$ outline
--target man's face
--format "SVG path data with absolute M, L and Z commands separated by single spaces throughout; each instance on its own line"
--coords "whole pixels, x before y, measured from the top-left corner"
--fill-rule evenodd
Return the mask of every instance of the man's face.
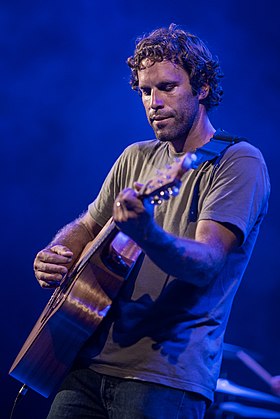
M 145 68 L 138 71 L 139 87 L 148 120 L 154 131 L 157 138 L 162 141 L 170 141 L 184 144 L 185 141 L 191 129 L 199 117 L 199 97 L 193 95 L 192 90 L 187 72 L 182 68 L 167 60 L 160 62 L 156 62 L 152 65 L 148 62 L 143 62 Z

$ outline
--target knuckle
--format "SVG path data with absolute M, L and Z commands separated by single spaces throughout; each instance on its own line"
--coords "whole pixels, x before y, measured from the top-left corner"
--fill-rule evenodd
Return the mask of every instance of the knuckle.
M 35 262 L 38 262 L 47 260 L 48 256 L 48 249 L 44 249 L 37 253 L 37 254 L 35 258 Z
M 43 256 L 43 250 L 39 251 L 36 255 L 35 260 L 40 260 Z
M 54 253 L 56 253 L 60 250 L 62 246 L 58 245 L 54 245 L 50 247 L 49 246 L 49 250 Z

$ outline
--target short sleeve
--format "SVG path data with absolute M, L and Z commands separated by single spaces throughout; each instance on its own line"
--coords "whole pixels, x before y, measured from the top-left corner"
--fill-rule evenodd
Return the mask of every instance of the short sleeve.
M 253 226 L 257 223 L 261 221 L 267 211 L 269 192 L 270 194 L 270 185 L 268 171 L 262 155 L 259 150 L 248 143 L 243 142 L 230 147 L 222 158 L 220 163 L 214 172 L 212 184 L 208 192 L 203 201 L 199 219 L 209 219 L 223 223 L 228 223 L 238 228 L 241 232 L 245 241 Z
M 139 153 L 137 142 L 127 147 L 116 161 L 109 172 L 104 182 L 96 199 L 88 207 L 89 212 L 93 218 L 99 225 L 104 226 L 111 216 L 112 216 L 113 204 L 120 191 L 127 187 L 133 187 L 133 180 L 137 180 L 137 176 L 135 173 L 135 169 L 137 166 L 137 161 Z

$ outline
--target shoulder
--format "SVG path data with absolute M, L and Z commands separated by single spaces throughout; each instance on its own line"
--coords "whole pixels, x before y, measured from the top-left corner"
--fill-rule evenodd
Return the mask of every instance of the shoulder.
M 219 180 L 223 185 L 232 184 L 250 184 L 254 189 L 258 184 L 265 189 L 269 195 L 270 187 L 270 181 L 268 169 L 262 153 L 259 149 L 245 138 L 231 135 L 224 131 L 219 131 L 216 139 L 227 140 L 235 139 L 235 143 L 227 147 L 225 151 L 214 161 L 214 176 L 215 180 Z
M 241 141 L 234 144 L 229 147 L 228 148 L 225 153 L 225 158 L 234 158 L 249 157 L 257 159 L 264 162 L 264 158 L 261 152 L 257 147 L 250 143 L 246 141 Z
M 249 157 L 257 159 L 261 161 L 265 161 L 261 152 L 256 146 L 252 144 L 251 140 L 232 133 L 230 133 L 225 130 L 221 128 L 218 128 L 213 137 L 214 139 L 219 140 L 231 142 L 234 141 L 234 144 L 230 145 L 222 154 L 225 160 L 232 158 Z
M 228 147 L 220 160 L 218 165 L 217 174 L 221 174 L 229 179 L 233 179 L 236 182 L 250 184 L 255 188 L 256 185 L 262 185 L 269 195 L 270 187 L 270 179 L 268 169 L 262 153 L 256 146 L 246 141 L 240 141 Z

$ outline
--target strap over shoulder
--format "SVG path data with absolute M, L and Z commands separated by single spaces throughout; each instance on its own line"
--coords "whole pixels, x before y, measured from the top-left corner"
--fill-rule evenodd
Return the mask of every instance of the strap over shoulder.
M 218 129 L 208 143 L 203 146 L 195 151 L 197 158 L 195 165 L 197 167 L 206 162 L 213 165 L 212 166 L 211 178 L 213 178 L 215 172 L 219 166 L 220 161 L 224 154 L 227 149 L 231 146 L 242 141 L 249 142 L 246 138 L 235 136 L 221 129 Z M 198 215 L 198 204 L 199 196 L 200 182 L 204 173 L 203 171 L 193 172 L 194 180 L 192 195 L 192 199 L 187 223 L 187 228 L 190 233 L 192 228 L 195 228 L 193 224 L 191 224 L 196 222 Z
M 222 129 L 218 129 L 208 143 L 207 143 L 202 147 L 196 150 L 195 154 L 197 155 L 197 166 L 207 161 L 211 161 L 217 158 L 222 156 L 228 147 L 239 142 L 244 141 L 249 142 L 246 138 L 233 135 L 229 133 Z

